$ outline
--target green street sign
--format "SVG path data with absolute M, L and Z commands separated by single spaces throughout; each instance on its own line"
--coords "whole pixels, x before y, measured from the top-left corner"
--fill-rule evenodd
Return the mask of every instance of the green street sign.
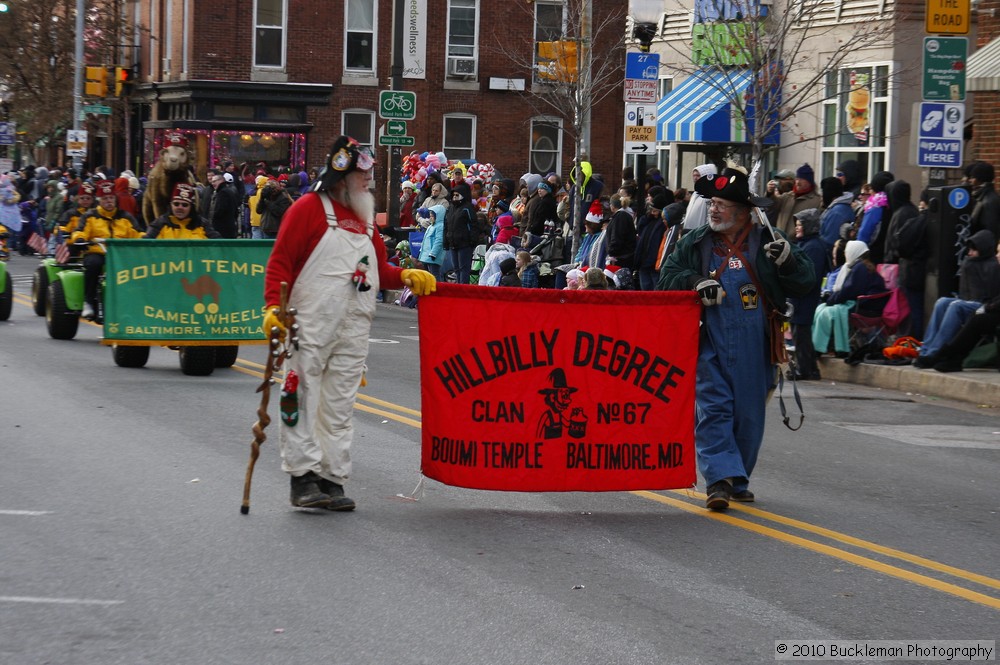
M 81 112 L 85 114 L 109 115 L 113 112 L 110 106 L 102 105 L 86 105 L 82 107 Z
M 962 101 L 966 99 L 966 74 L 965 70 L 968 48 L 968 37 L 925 37 L 923 44 L 923 73 L 922 98 L 926 101 Z
M 390 119 L 411 120 L 415 118 L 416 96 L 415 92 L 404 91 L 382 90 L 379 95 L 379 115 L 381 119 Z
M 394 136 L 384 135 L 379 137 L 379 145 L 386 146 L 404 146 L 411 147 L 415 145 L 415 139 L 411 136 Z
M 386 133 L 391 136 L 406 136 L 407 125 L 405 121 L 399 120 L 392 120 L 386 123 Z

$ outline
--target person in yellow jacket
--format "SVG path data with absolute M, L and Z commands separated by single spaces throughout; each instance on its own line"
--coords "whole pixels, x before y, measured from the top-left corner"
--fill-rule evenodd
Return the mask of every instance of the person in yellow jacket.
M 63 212 L 58 221 L 57 228 L 60 236 L 68 240 L 72 232 L 76 230 L 80 220 L 83 215 L 94 206 L 96 189 L 94 185 L 90 183 L 81 183 L 79 187 L 74 201 L 75 205 Z
M 92 319 L 96 316 L 98 283 L 105 264 L 105 248 L 102 241 L 110 238 L 123 239 L 140 238 L 142 234 L 138 221 L 129 213 L 117 209 L 117 199 L 112 181 L 104 180 L 96 183 L 96 192 L 98 196 L 98 206 L 84 214 L 70 237 L 70 242 L 90 241 L 95 242 L 86 249 L 83 259 L 85 296 L 85 302 L 82 314 L 83 318 Z
M 221 237 L 219 232 L 214 229 L 209 223 L 195 212 L 195 203 L 197 199 L 197 192 L 194 186 L 182 182 L 174 186 L 170 204 L 170 213 L 162 215 L 152 222 L 144 237 L 148 239 L 212 239 Z
M 248 199 L 247 205 L 249 210 L 251 229 L 251 237 L 254 239 L 263 239 L 264 237 L 261 227 L 262 212 L 257 212 L 257 206 L 264 188 L 270 179 L 260 174 L 255 180 L 256 191 Z

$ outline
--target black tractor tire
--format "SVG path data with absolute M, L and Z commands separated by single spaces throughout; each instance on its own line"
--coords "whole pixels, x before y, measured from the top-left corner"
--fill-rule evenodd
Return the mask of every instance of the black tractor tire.
M 213 374 L 215 367 L 215 347 L 209 346 L 181 346 L 178 352 L 181 370 L 183 374 L 191 376 L 207 376 Z
M 45 316 L 46 312 L 46 302 L 49 283 L 48 272 L 44 266 L 40 266 L 36 268 L 33 276 L 31 296 L 33 309 L 37 316 Z
M 12 309 L 13 296 L 12 279 L 10 273 L 5 273 L 5 278 L 2 293 L 0 296 L 0 321 L 5 321 L 9 319 Z
M 46 301 L 46 323 L 49 334 L 53 339 L 70 340 L 75 338 L 79 324 L 79 312 L 68 309 L 65 298 L 64 287 L 61 281 L 57 280 L 49 285 Z
M 113 357 L 116 365 L 120 367 L 133 368 L 140 368 L 145 366 L 148 360 L 150 353 L 150 346 L 130 346 L 114 344 L 112 348 Z
M 238 357 L 239 345 L 215 346 L 215 368 L 228 368 L 235 364 Z

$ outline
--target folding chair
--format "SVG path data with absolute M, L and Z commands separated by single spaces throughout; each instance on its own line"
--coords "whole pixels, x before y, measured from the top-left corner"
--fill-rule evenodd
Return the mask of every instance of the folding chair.
M 851 349 L 878 346 L 879 350 L 890 343 L 892 339 L 908 318 L 910 312 L 908 303 L 901 288 L 896 288 L 882 293 L 858 297 L 854 307 L 849 315 L 849 328 L 851 332 Z

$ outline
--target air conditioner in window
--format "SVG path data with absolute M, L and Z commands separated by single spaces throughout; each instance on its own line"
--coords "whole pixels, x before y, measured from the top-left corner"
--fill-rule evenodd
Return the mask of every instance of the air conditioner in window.
M 472 76 L 475 74 L 476 62 L 474 58 L 451 58 L 449 61 L 449 75 L 460 76 Z

